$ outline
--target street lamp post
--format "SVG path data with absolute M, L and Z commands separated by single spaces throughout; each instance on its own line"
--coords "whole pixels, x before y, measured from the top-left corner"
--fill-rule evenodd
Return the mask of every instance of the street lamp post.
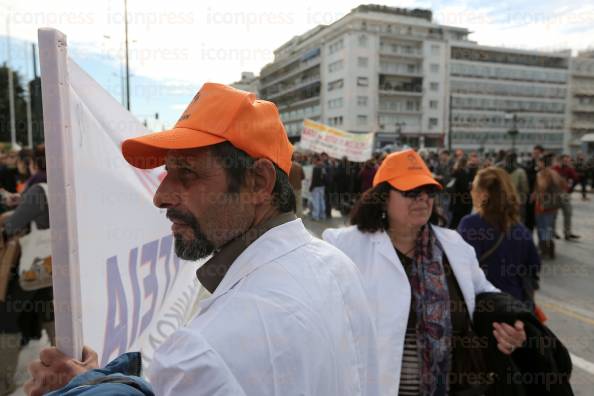
M 395 145 L 396 147 L 400 147 L 402 143 L 401 141 L 402 135 L 402 127 L 403 127 L 407 124 L 404 122 L 396 122 L 395 125 Z
M 517 127 L 517 121 L 518 123 L 517 114 L 515 113 L 506 113 L 506 119 L 511 119 L 512 121 L 512 126 L 507 132 L 510 137 L 511 137 L 512 141 L 512 151 L 515 150 L 515 144 L 516 138 L 519 133 L 519 131 Z

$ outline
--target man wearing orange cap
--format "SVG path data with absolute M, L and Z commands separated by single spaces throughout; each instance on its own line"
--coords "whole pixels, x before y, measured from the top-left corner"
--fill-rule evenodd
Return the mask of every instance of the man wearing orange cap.
M 134 354 L 122 355 L 104 369 L 96 371 L 96 355 L 86 347 L 82 363 L 68 358 L 55 349 L 43 350 L 38 361 L 29 366 L 34 378 L 25 386 L 30 395 L 37 395 L 62 386 L 76 374 L 80 374 L 56 394 L 153 395 L 166 395 L 377 395 L 377 351 L 371 315 L 357 269 L 347 257 L 328 244 L 312 237 L 295 214 L 295 197 L 288 181 L 292 150 L 274 104 L 256 99 L 253 94 L 217 84 L 206 83 L 194 98 L 173 129 L 127 140 L 122 145 L 123 155 L 130 164 L 142 169 L 166 165 L 167 174 L 155 194 L 154 202 L 172 222 L 176 254 L 187 261 L 213 256 L 197 270 L 197 278 L 212 295 L 200 302 L 200 312 L 187 327 L 177 330 L 156 351 L 147 376 L 150 384 L 138 378 L 139 356 Z

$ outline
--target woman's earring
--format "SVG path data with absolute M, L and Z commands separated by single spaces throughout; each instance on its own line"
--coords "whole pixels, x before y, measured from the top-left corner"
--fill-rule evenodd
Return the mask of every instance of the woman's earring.
M 382 211 L 381 218 L 382 220 L 386 220 L 387 216 L 387 215 L 386 211 Z

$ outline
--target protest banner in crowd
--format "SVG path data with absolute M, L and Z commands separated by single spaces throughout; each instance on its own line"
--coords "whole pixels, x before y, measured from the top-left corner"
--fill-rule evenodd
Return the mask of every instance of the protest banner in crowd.
M 176 329 L 187 321 L 199 290 L 195 275 L 196 263 L 181 262 L 174 253 L 170 223 L 163 212 L 153 205 L 152 198 L 164 173 L 163 168 L 143 171 L 130 166 L 121 155 L 120 146 L 123 139 L 145 134 L 147 129 L 73 61 L 68 58 L 66 36 L 54 29 L 40 29 L 39 36 L 44 119 L 49 194 L 56 328 L 58 348 L 73 357 L 80 358 L 83 343 L 98 352 L 101 365 L 122 353 L 132 350 L 142 350 L 145 362 L 149 364 L 154 349 Z
M 330 157 L 341 158 L 346 156 L 348 160 L 355 162 L 363 162 L 371 158 L 374 139 L 374 133 L 369 133 L 359 134 L 346 132 L 335 128 L 306 119 L 304 123 L 300 144 L 301 148 L 318 153 L 326 152 Z

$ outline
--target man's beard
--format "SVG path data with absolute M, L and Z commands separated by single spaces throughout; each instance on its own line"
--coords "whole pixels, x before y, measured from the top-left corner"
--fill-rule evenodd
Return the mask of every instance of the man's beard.
M 174 235 L 174 246 L 176 255 L 180 258 L 184 260 L 194 261 L 209 256 L 214 250 L 214 245 L 207 239 L 206 235 L 202 232 L 200 227 L 196 218 L 189 213 L 184 213 L 174 209 L 168 209 L 166 216 L 171 220 L 178 220 L 189 226 L 192 230 L 194 235 L 194 239 L 188 240 L 184 239 L 181 235 Z

